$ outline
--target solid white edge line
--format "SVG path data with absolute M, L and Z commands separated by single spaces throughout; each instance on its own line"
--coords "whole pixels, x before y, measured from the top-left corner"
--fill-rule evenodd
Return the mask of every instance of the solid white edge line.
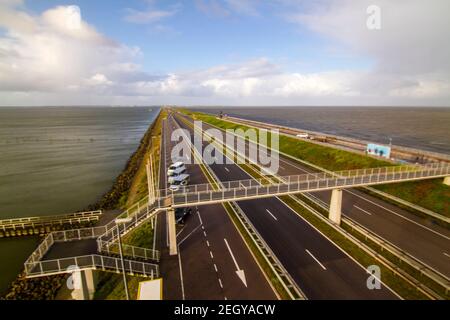
M 423 225 L 400 214 L 377 203 L 367 199 L 347 189 L 343 190 L 347 192 L 368 202 L 373 204 L 379 207 L 404 219 L 405 220 L 417 225 L 422 228 L 427 230 L 448 240 L 450 240 L 450 237 L 444 235 L 434 230 Z
M 266 208 L 266 212 L 270 214 L 274 220 L 278 221 L 277 217 L 276 217 L 267 209 Z
M 320 265 L 323 270 L 327 270 L 325 266 L 307 249 L 304 250 Z
M 180 279 L 182 295 L 183 300 L 185 300 L 185 296 L 183 274 L 181 260 L 181 252 L 178 244 L 178 259 L 179 263 Z

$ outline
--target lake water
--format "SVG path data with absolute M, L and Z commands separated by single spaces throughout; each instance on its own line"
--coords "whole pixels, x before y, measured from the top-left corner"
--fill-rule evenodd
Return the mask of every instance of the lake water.
M 217 114 L 221 111 L 229 115 L 259 121 L 308 130 L 350 137 L 387 144 L 392 137 L 392 144 L 433 151 L 441 153 L 450 154 L 450 108 L 411 107 L 277 107 L 217 107 L 213 108 L 195 108 L 195 110 Z
M 0 219 L 30 216 L 51 215 L 78 211 L 97 201 L 111 186 L 115 178 L 123 169 L 129 157 L 136 149 L 145 132 L 156 117 L 159 108 L 155 107 L 136 108 L 120 107 L 115 108 L 105 107 L 41 107 L 21 108 L 0 108 Z M 16 238 L 14 239 L 0 239 L 0 294 L 2 294 L 21 269 L 26 258 L 36 246 L 38 239 L 30 238 Z

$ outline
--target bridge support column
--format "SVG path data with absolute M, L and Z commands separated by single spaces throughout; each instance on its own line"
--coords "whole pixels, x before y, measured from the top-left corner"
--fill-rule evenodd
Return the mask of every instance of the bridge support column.
M 94 270 L 83 270 L 79 271 L 75 271 L 72 275 L 73 279 L 74 289 L 72 293 L 72 298 L 76 300 L 92 300 L 94 296 L 95 291 L 97 282 L 97 275 Z
M 445 178 L 444 176 L 444 180 L 443 183 L 448 186 L 450 186 L 450 176 L 446 176 Z
M 332 192 L 330 205 L 329 214 L 329 219 L 334 223 L 338 225 L 340 225 L 341 220 L 342 208 L 342 189 L 333 189 Z
M 177 247 L 176 230 L 175 212 L 173 208 L 171 208 L 167 210 L 167 216 L 166 220 L 168 224 L 169 248 L 169 254 L 172 255 L 177 255 L 178 253 Z

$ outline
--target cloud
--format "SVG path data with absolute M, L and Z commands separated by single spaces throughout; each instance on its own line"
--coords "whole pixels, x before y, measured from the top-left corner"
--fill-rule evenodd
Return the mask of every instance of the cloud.
M 195 3 L 198 10 L 209 16 L 214 17 L 222 17 L 222 18 L 231 16 L 233 14 L 251 16 L 259 16 L 258 6 L 261 1 L 259 0 L 221 0 L 223 1 L 215 0 L 196 0 Z
M 161 20 L 165 18 L 170 17 L 176 14 L 178 12 L 175 10 L 166 11 L 164 10 L 157 10 L 137 11 L 132 9 L 128 9 L 129 13 L 125 18 L 126 21 L 139 24 L 144 24 L 153 23 Z
M 382 29 L 376 33 L 365 30 L 365 8 L 346 0 L 339 2 L 324 0 L 307 9 L 303 8 L 299 11 L 295 4 L 289 5 L 292 10 L 286 16 L 291 23 L 307 28 L 328 39 L 341 50 L 368 57 L 374 61 L 373 68 L 359 70 L 340 68 L 323 72 L 301 73 L 287 70 L 264 56 L 237 63 L 216 65 L 206 68 L 181 72 L 174 70 L 166 74 L 150 74 L 137 62 L 143 54 L 139 48 L 127 46 L 105 36 L 84 20 L 80 8 L 76 6 L 59 6 L 45 11 L 39 15 L 32 15 L 21 9 L 21 1 L 9 1 L 8 6 L 3 1 L 0 13 L 0 27 L 5 30 L 0 36 L 0 103 L 4 105 L 31 104 L 217 104 L 260 105 L 371 105 L 401 104 L 418 105 L 447 105 L 450 100 L 449 59 L 449 43 L 445 40 L 449 30 L 444 8 L 436 9 L 424 8 L 421 2 L 411 0 L 415 8 L 403 8 L 403 2 L 379 1 L 382 9 Z M 391 15 L 405 13 L 401 21 L 391 20 Z M 232 12 L 229 7 L 224 7 L 227 12 Z M 407 21 L 416 23 L 411 26 Z
M 259 15 L 259 11 L 258 11 L 257 7 L 260 2 L 259 0 L 225 0 L 225 2 L 230 9 L 237 13 L 242 15 L 257 16 Z
M 144 10 L 137 10 L 128 8 L 127 10 L 128 14 L 124 18 L 124 20 L 131 23 L 142 24 L 151 24 L 173 16 L 178 13 L 182 5 L 180 4 L 173 5 L 170 9 L 166 10 L 158 9 L 155 6 L 154 1 L 147 1 L 147 8 Z
M 446 72 L 450 71 L 450 60 L 446 57 L 450 56 L 450 44 L 447 40 L 449 35 L 450 25 L 450 20 L 447 13 L 450 8 L 450 3 L 445 0 L 435 0 L 431 3 L 420 0 L 399 1 L 379 0 L 375 2 L 368 0 L 362 0 L 357 2 L 349 0 L 331 0 L 323 1 L 309 12 L 290 15 L 291 20 L 301 24 L 316 32 L 320 33 L 337 41 L 355 52 L 372 57 L 380 70 L 400 73 L 429 72 L 445 69 Z M 370 30 L 366 27 L 366 21 L 368 17 L 366 10 L 368 5 L 376 4 L 381 10 L 381 30 L 376 31 Z
M 195 4 L 198 10 L 199 10 L 208 16 L 215 17 L 226 17 L 230 15 L 230 11 L 226 9 L 224 5 L 223 5 L 217 0 L 195 0 Z
M 94 79 L 99 74 L 103 74 L 119 64 L 123 64 L 141 54 L 139 48 L 125 46 L 114 41 L 97 32 L 94 28 L 83 20 L 78 6 L 59 6 L 44 12 L 38 16 L 33 16 L 11 8 L 5 8 L 1 11 L 0 24 L 6 31 L 5 35 L 0 37 L 0 91 L 41 91 L 45 92 L 62 91 L 68 88 L 82 87 L 87 82 L 83 79 Z M 118 70 L 113 70 L 118 74 Z

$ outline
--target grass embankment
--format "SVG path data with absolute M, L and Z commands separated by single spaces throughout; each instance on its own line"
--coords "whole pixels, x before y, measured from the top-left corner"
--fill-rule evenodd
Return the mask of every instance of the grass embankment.
M 145 172 L 145 166 L 143 160 L 148 154 L 152 138 L 156 134 L 161 131 L 161 120 L 164 110 L 162 110 L 160 115 L 146 132 L 137 149 L 129 159 L 123 171 L 115 180 L 111 189 L 95 204 L 89 206 L 86 210 L 109 209 L 121 208 L 130 199 L 142 197 L 142 191 L 144 187 L 141 186 L 133 188 L 136 183 L 141 183 L 143 180 L 139 173 Z M 25 278 L 22 272 L 11 285 L 10 288 L 1 299 L 22 300 L 51 300 L 56 298 L 59 290 L 63 285 L 67 277 L 66 275 L 59 275 L 29 279 Z
M 430 180 L 414 181 L 395 184 L 379 185 L 373 187 L 379 190 L 418 205 L 422 207 L 441 214 L 447 217 L 450 217 L 450 186 L 443 184 L 442 179 L 432 179 Z
M 123 281 L 123 276 L 120 274 L 106 273 L 102 273 L 94 298 L 98 300 L 126 300 Z M 139 167 L 136 171 L 131 186 L 123 194 L 120 199 L 120 206 L 128 206 L 133 204 L 145 197 L 148 193 L 146 170 L 146 161 L 142 161 Z M 123 243 L 139 247 L 148 248 L 152 248 L 154 231 L 149 221 L 141 226 L 132 231 L 123 238 Z M 152 145 L 148 148 L 142 158 L 147 160 L 150 155 L 153 155 L 154 164 L 154 178 L 157 179 L 159 164 L 160 143 L 161 139 L 162 120 L 167 114 L 166 110 L 162 110 L 160 116 L 156 119 L 150 136 L 154 137 Z M 137 299 L 137 294 L 139 282 L 147 280 L 147 278 L 136 276 L 127 276 L 129 293 L 132 300 Z
M 291 137 L 280 135 L 279 146 L 280 151 L 294 157 L 331 171 L 357 169 L 388 166 L 394 165 L 389 162 L 350 152 L 316 144 Z M 442 215 L 450 217 L 450 187 L 443 184 L 441 179 L 433 179 L 431 180 L 426 180 L 374 186 L 379 190 Z M 195 119 L 203 121 L 224 129 L 255 129 L 252 127 L 242 125 L 219 119 L 214 116 L 182 109 L 183 113 L 193 116 Z M 419 215 L 424 216 L 424 215 L 406 206 L 401 206 L 406 210 Z M 393 200 L 389 200 L 377 194 L 371 194 L 374 196 L 393 203 L 397 205 Z M 363 188 L 361 191 L 366 192 Z
M 314 164 L 328 170 L 333 171 L 357 169 L 378 167 L 391 166 L 394 164 L 389 162 L 351 152 L 320 145 L 306 141 L 283 135 L 279 135 L 279 151 Z M 216 126 L 223 129 L 241 129 L 245 131 L 249 129 L 255 129 L 251 127 L 222 120 L 212 116 L 196 112 L 191 114 L 197 119 Z M 268 140 L 270 140 L 270 134 L 268 134 Z

